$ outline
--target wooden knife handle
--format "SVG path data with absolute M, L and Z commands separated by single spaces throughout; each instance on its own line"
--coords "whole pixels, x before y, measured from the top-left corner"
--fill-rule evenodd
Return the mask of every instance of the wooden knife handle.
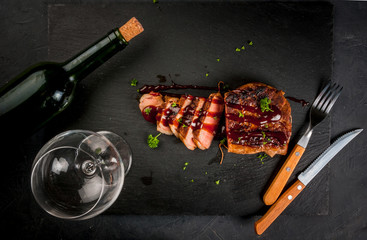
M 281 193 L 295 168 L 303 154 L 305 150 L 306 149 L 297 144 L 294 148 L 273 180 L 271 184 L 265 193 L 263 197 L 263 200 L 266 205 L 272 205 L 277 199 Z
M 275 202 L 262 218 L 255 222 L 255 230 L 258 235 L 261 235 L 273 222 L 285 209 L 298 195 L 305 187 L 303 183 L 298 180 L 285 192 L 285 193 L 281 195 L 279 199 Z

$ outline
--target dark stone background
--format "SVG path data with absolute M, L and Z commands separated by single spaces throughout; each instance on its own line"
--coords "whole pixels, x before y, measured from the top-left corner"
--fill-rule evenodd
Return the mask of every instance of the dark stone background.
M 7 195 L 1 194 L 0 217 L 2 234 L 8 238 L 39 239 L 177 239 L 252 239 L 256 238 L 267 239 L 367 239 L 366 169 L 367 169 L 365 144 L 367 137 L 364 131 L 357 139 L 349 144 L 330 164 L 329 183 L 329 215 L 317 216 L 282 215 L 261 237 L 257 237 L 252 226 L 259 216 L 244 218 L 225 216 L 130 216 L 102 215 L 83 222 L 72 222 L 55 219 L 42 212 L 35 204 L 30 193 L 29 179 L 25 178 L 31 166 L 31 162 L 11 163 L 12 159 L 2 159 L 2 171 L 9 171 L 11 177 L 0 179 L 4 182 L 11 181 L 12 191 L 6 190 Z M 365 108 L 367 101 L 364 92 L 367 88 L 367 68 L 366 64 L 367 50 L 367 2 L 344 2 L 334 1 L 334 17 L 333 69 L 332 80 L 344 86 L 344 90 L 331 114 L 331 140 L 350 129 L 366 127 L 367 110 Z M 48 5 L 68 3 L 115 3 L 124 1 L 33 1 L 7 0 L 0 3 L 0 28 L 2 35 L 0 42 L 0 64 L 7 67 L 0 67 L 2 79 L 9 79 L 23 69 L 34 63 L 48 59 Z M 15 159 L 27 159 L 27 154 L 38 152 L 39 146 L 13 153 Z M 32 140 L 44 141 L 41 134 L 34 136 Z

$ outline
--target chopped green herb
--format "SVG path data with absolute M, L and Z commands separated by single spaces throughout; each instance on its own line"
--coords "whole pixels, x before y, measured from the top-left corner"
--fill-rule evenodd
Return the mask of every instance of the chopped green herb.
M 220 141 L 221 144 L 226 144 L 224 143 L 228 140 L 225 138 L 224 138 L 221 140 Z
M 155 4 L 159 2 L 158 0 L 153 0 L 154 5 Z
M 240 48 L 236 48 L 235 50 L 236 52 L 240 52 L 242 50 Z
M 208 77 L 209 75 L 209 73 L 206 73 L 205 76 Z
M 157 136 L 153 137 L 152 134 L 149 135 L 147 141 L 148 144 L 150 148 L 157 148 L 159 143 L 159 139 L 158 138 L 161 134 L 160 132 Z
M 152 109 L 150 108 L 152 107 L 146 107 L 144 110 L 145 114 L 149 115 Z
M 131 80 L 131 86 L 137 86 L 138 81 L 134 78 Z
M 240 141 L 242 138 L 243 137 L 238 137 L 238 141 Z
M 265 140 L 266 135 L 264 131 L 261 131 L 263 137 Z
M 189 126 L 186 125 L 184 124 L 181 126 L 184 127 L 184 128 Z
M 194 179 L 191 179 L 190 182 L 194 182 Z
M 262 133 L 263 140 L 264 138 L 263 145 L 264 145 L 268 143 L 268 140 L 270 143 L 271 139 L 270 138 L 266 138 L 266 135 L 264 131 L 260 132 Z
M 216 59 L 218 63 L 220 60 L 219 58 Z
M 95 152 L 98 156 L 102 151 L 102 149 L 100 148 L 96 148 L 95 151 Z
M 249 40 L 248 45 L 252 46 L 254 44 L 252 43 L 254 42 L 250 41 Z
M 218 181 L 215 181 L 216 185 L 219 185 L 220 184 L 220 180 L 216 180 Z
M 186 170 L 186 166 L 184 166 L 183 168 L 184 172 Z
M 186 161 L 184 165 L 186 166 L 190 163 L 187 162 Z
M 170 105 L 173 107 L 176 107 L 177 105 L 178 104 L 174 102 Z
M 179 123 L 182 123 L 183 119 L 181 118 L 177 120 Z
M 260 104 L 261 110 L 262 112 L 269 111 L 273 112 L 274 111 L 270 108 L 269 104 L 271 103 L 271 100 L 268 98 L 266 97 L 260 100 Z
M 241 111 L 237 111 L 239 112 L 239 117 L 244 117 L 244 115 Z
M 217 120 L 217 116 L 214 116 L 213 119 L 216 120 Z
M 209 173 L 205 172 L 206 175 Z
M 261 154 L 258 156 L 256 157 L 259 158 L 262 164 L 264 164 L 263 160 L 267 157 L 269 156 L 266 154 Z
M 229 88 L 229 84 L 225 84 L 223 87 L 223 90 L 228 90 Z
M 138 94 L 140 91 L 138 88 L 137 90 Z
M 245 50 L 245 46 L 243 46 L 242 45 L 241 50 Z

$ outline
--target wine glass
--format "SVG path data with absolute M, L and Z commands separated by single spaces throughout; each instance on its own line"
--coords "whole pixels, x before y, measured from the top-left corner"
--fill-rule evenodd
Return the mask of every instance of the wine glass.
M 111 206 L 120 194 L 124 181 L 125 176 L 128 172 L 131 166 L 132 156 L 131 150 L 127 142 L 121 137 L 111 132 L 105 131 L 99 132 L 95 132 L 83 130 L 71 130 L 59 134 L 53 138 L 43 146 L 36 156 L 32 167 L 31 182 L 32 192 L 37 202 L 45 211 L 54 216 L 65 219 L 81 220 L 93 217 L 101 213 Z

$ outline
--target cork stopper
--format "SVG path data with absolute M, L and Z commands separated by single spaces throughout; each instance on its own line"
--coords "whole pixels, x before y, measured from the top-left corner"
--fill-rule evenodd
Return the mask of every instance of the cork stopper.
M 119 28 L 119 30 L 122 35 L 127 42 L 128 42 L 133 38 L 138 35 L 142 32 L 144 31 L 144 29 L 138 20 L 134 17 L 129 20 L 129 21 Z

